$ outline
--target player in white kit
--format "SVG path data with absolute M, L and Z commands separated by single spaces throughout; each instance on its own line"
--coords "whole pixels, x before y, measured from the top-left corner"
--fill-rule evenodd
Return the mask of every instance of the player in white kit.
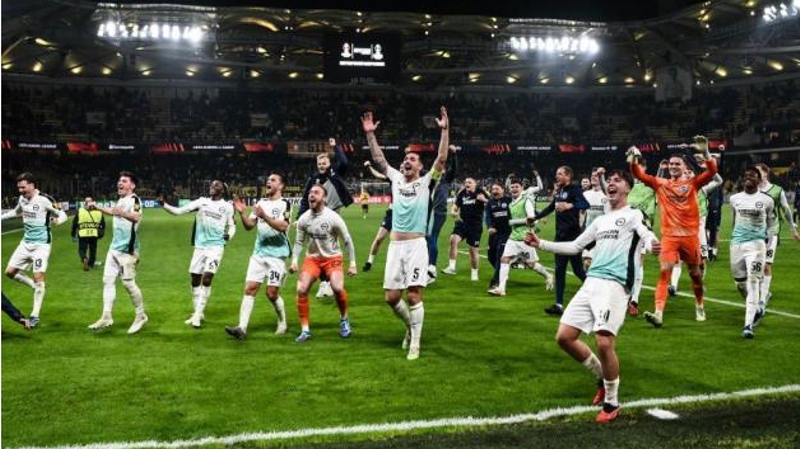
M 45 293 L 45 275 L 50 257 L 52 236 L 50 228 L 51 224 L 59 225 L 67 220 L 66 214 L 60 210 L 54 199 L 36 189 L 34 177 L 31 173 L 26 172 L 19 175 L 16 180 L 20 196 L 16 207 L 2 215 L 2 220 L 21 216 L 23 220 L 23 237 L 18 246 L 12 255 L 5 272 L 8 277 L 33 289 L 33 308 L 28 320 L 31 328 L 37 325 Z M 29 269 L 33 271 L 33 280 L 22 272 Z
M 340 312 L 339 335 L 343 338 L 348 338 L 351 333 L 348 312 L 348 299 L 344 284 L 342 252 L 339 243 L 340 238 L 348 251 L 349 268 L 348 275 L 353 276 L 357 273 L 354 245 L 343 219 L 335 212 L 326 206 L 327 190 L 319 184 L 311 187 L 308 195 L 309 209 L 301 215 L 297 223 L 297 232 L 290 269 L 291 274 L 298 271 L 298 260 L 306 240 L 309 241 L 304 262 L 297 284 L 297 305 L 302 331 L 295 341 L 303 343 L 312 338 L 309 321 L 309 311 L 308 292 L 312 285 L 324 273 L 330 284 Z
M 775 216 L 775 204 L 771 197 L 758 189 L 762 173 L 755 167 L 749 167 L 743 174 L 744 191 L 731 196 L 729 201 L 733 212 L 734 222 L 730 245 L 730 264 L 732 273 L 739 291 L 746 300 L 745 324 L 742 332 L 743 338 L 754 339 L 754 328 L 763 316 L 766 300 L 762 286 L 766 261 L 766 242 L 772 235 Z
M 586 230 L 594 220 L 610 210 L 607 197 L 602 188 L 600 176 L 605 174 L 604 169 L 594 169 L 589 182 L 590 188 L 582 193 L 590 206 L 585 212 L 583 227 Z M 588 250 L 584 250 L 582 256 L 585 269 L 590 267 L 593 256 L 593 249 Z
M 87 210 L 99 210 L 105 214 L 113 216 L 113 238 L 106 257 L 103 275 L 103 313 L 101 319 L 87 327 L 91 330 L 98 330 L 109 327 L 113 324 L 112 311 L 116 296 L 116 279 L 120 278 L 124 287 L 128 291 L 135 309 L 135 319 L 128 330 L 128 334 L 134 334 L 140 331 L 149 318 L 145 313 L 142 293 L 135 281 L 140 254 L 140 243 L 139 228 L 143 215 L 141 199 L 134 193 L 139 180 L 130 172 L 122 171 L 119 176 L 117 187 L 120 198 L 114 207 L 103 207 L 94 202 L 86 205 Z
M 192 230 L 192 242 L 194 250 L 189 269 L 193 300 L 193 314 L 184 323 L 199 329 L 205 318 L 204 311 L 210 294 L 213 278 L 220 266 L 226 243 L 235 235 L 234 209 L 230 202 L 226 201 L 223 196 L 226 190 L 225 184 L 219 180 L 213 180 L 209 187 L 209 197 L 201 197 L 181 207 L 174 207 L 160 200 L 162 207 L 169 213 L 175 215 L 181 215 L 191 212 L 197 212 Z
M 617 396 L 619 384 L 619 362 L 614 348 L 616 337 L 624 322 L 628 303 L 642 246 L 656 254 L 660 251 L 660 244 L 653 233 L 644 223 L 641 211 L 631 208 L 627 203 L 627 196 L 633 185 L 633 178 L 629 173 L 619 170 L 613 170 L 608 179 L 608 199 L 612 211 L 595 219 L 591 225 L 572 242 L 552 242 L 541 240 L 532 232 L 525 237 L 528 244 L 543 250 L 566 255 L 577 254 L 592 242 L 596 243 L 594 257 L 584 283 L 565 309 L 557 332 L 556 339 L 561 348 L 594 374 L 598 380 L 598 389 L 593 404 L 604 404 L 595 421 L 603 423 L 617 419 L 620 408 Z M 598 355 L 594 354 L 587 344 L 580 340 L 581 333 L 595 333 Z
M 371 111 L 362 116 L 362 126 L 367 138 L 374 164 L 378 171 L 386 175 L 392 183 L 393 207 L 392 228 L 384 278 L 385 300 L 405 325 L 406 333 L 402 347 L 408 349 L 407 360 L 414 360 L 419 357 L 421 335 L 424 321 L 423 290 L 428 280 L 427 272 L 429 259 L 426 238 L 428 214 L 432 180 L 438 180 L 444 170 L 449 150 L 449 123 L 446 109 L 441 107 L 441 117 L 436 119 L 437 124 L 441 130 L 441 134 L 437 157 L 430 171 L 424 176 L 419 176 L 423 166 L 419 153 L 407 152 L 403 161 L 403 173 L 389 166 L 375 136 L 375 132 L 380 122 L 374 121 Z M 408 305 L 402 300 L 403 290 L 407 291 Z
M 253 252 L 249 262 L 244 293 L 240 308 L 239 324 L 235 326 L 226 326 L 225 329 L 228 334 L 240 340 L 246 340 L 247 329 L 254 305 L 255 297 L 262 283 L 267 283 L 266 296 L 272 304 L 278 319 L 275 334 L 284 334 L 287 329 L 284 300 L 279 296 L 279 290 L 285 280 L 286 272 L 285 260 L 290 254 L 289 240 L 286 234 L 289 224 L 290 204 L 281 196 L 285 180 L 281 174 L 273 173 L 267 178 L 266 189 L 267 197 L 259 200 L 249 215 L 245 213 L 246 207 L 240 199 L 234 200 L 234 207 L 239 213 L 245 230 L 257 229 Z

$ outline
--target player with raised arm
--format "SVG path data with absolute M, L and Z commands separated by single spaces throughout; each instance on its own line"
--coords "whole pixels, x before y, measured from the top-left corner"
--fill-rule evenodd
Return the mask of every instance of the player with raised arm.
M 423 165 L 419 154 L 412 152 L 406 154 L 403 161 L 403 173 L 389 166 L 374 134 L 380 122 L 373 119 L 372 112 L 366 112 L 361 119 L 374 164 L 379 171 L 387 176 L 392 183 L 393 203 L 393 221 L 384 279 L 385 298 L 387 303 L 407 328 L 402 347 L 408 349 L 407 360 L 414 360 L 419 357 L 421 337 L 424 319 L 423 290 L 427 283 L 428 253 L 426 238 L 428 209 L 430 204 L 430 186 L 432 180 L 440 177 L 448 157 L 449 148 L 449 120 L 445 107 L 441 107 L 441 117 L 436 119 L 437 124 L 442 131 L 437 156 L 430 171 L 425 176 L 419 177 Z M 403 290 L 407 291 L 408 305 L 402 300 Z
M 269 175 L 266 185 L 266 197 L 259 200 L 250 214 L 246 214 L 246 205 L 239 199 L 234 200 L 234 207 L 240 215 L 244 229 L 248 231 L 255 228 L 257 232 L 253 251 L 249 261 L 244 292 L 240 308 L 239 324 L 235 326 L 225 326 L 225 332 L 240 340 L 246 339 L 247 329 L 254 305 L 255 297 L 262 283 L 267 283 L 266 296 L 272 304 L 277 316 L 277 325 L 275 334 L 280 335 L 285 333 L 287 329 L 284 300 L 278 294 L 286 276 L 286 259 L 290 254 L 290 246 L 286 232 L 289 226 L 290 203 L 281 196 L 284 185 L 283 175 L 274 172 Z
M 478 187 L 474 178 L 465 178 L 463 190 L 459 191 L 452 207 L 451 214 L 457 219 L 450 237 L 450 257 L 448 266 L 442 273 L 456 275 L 456 263 L 459 243 L 465 239 L 468 244 L 471 267 L 471 281 L 478 281 L 479 259 L 479 250 L 483 228 L 483 218 L 485 205 L 488 201 L 488 195 L 483 189 Z
M 748 167 L 744 173 L 744 191 L 730 196 L 730 203 L 733 214 L 733 227 L 730 245 L 730 266 L 737 288 L 746 301 L 745 323 L 742 334 L 745 339 L 754 339 L 754 328 L 764 316 L 764 291 L 761 287 L 766 259 L 766 243 L 775 229 L 773 225 L 776 218 L 774 212 L 775 204 L 770 196 L 759 190 L 759 184 L 761 180 L 761 171 L 756 167 Z
M 706 272 L 706 263 L 709 259 L 708 237 L 706 231 L 706 224 L 708 213 L 708 196 L 721 186 L 723 181 L 722 177 L 717 173 L 712 180 L 698 191 L 697 199 L 700 216 L 698 234 L 701 250 L 701 256 L 702 260 L 700 268 L 704 279 Z M 682 265 L 678 264 L 673 268 L 670 285 L 668 291 L 671 296 L 674 296 L 677 292 L 679 280 L 682 272 Z M 688 166 L 683 179 L 690 180 L 695 177 L 695 171 Z M 698 315 L 698 321 L 704 321 L 704 315 Z
M 333 162 L 330 153 L 318 154 L 316 164 L 317 171 L 311 176 L 307 180 L 303 190 L 297 215 L 298 219 L 309 208 L 308 195 L 312 186 L 321 185 L 325 188 L 328 195 L 328 207 L 338 213 L 342 207 L 347 207 L 354 202 L 348 189 L 346 179 L 349 170 L 348 159 L 342 147 L 336 143 L 335 138 L 328 138 L 328 146 L 333 154 Z M 327 280 L 322 277 L 316 297 L 321 297 L 334 295 Z
M 676 153 L 668 159 L 670 179 L 658 178 L 646 174 L 638 163 L 641 154 L 636 147 L 632 147 L 626 152 L 632 174 L 655 191 L 661 213 L 661 233 L 663 250 L 660 255 L 660 275 L 655 294 L 655 312 L 645 312 L 645 319 L 655 327 L 660 328 L 663 324 L 663 314 L 667 299 L 669 282 L 673 267 L 683 261 L 687 263 L 692 280 L 696 309 L 696 320 L 705 321 L 704 294 L 701 267 L 702 261 L 700 243 L 697 233 L 699 228 L 699 211 L 697 199 L 698 191 L 712 180 L 717 171 L 716 161 L 709 157 L 707 139 L 698 135 L 695 139 L 695 148 L 703 153 L 707 169 L 691 180 L 684 180 L 686 163 L 683 155 Z
M 33 290 L 33 307 L 28 319 L 31 327 L 35 327 L 38 323 L 45 292 L 45 277 L 48 265 L 52 241 L 51 224 L 59 225 L 67 221 L 67 216 L 58 206 L 54 199 L 36 189 L 35 179 L 31 173 L 26 172 L 19 175 L 16 179 L 16 183 L 20 196 L 16 207 L 1 215 L 3 220 L 22 216 L 24 233 L 22 239 L 9 260 L 5 273 L 7 277 L 29 287 Z M 29 269 L 33 271 L 33 280 L 22 272 Z
M 783 215 L 789 224 L 793 239 L 796 240 L 800 239 L 797 228 L 792 216 L 792 212 L 787 199 L 784 189 L 780 186 L 770 182 L 770 176 L 771 170 L 766 164 L 760 163 L 754 166 L 760 171 L 761 179 L 759 189 L 772 198 L 774 205 L 772 225 L 770 240 L 767 245 L 765 262 L 764 275 L 762 286 L 761 299 L 764 303 L 764 309 L 772 296 L 770 290 L 772 278 L 772 266 L 774 262 L 778 246 L 780 242 L 779 238 L 781 230 L 782 219 L 779 212 L 783 210 Z
M 223 198 L 226 191 L 226 185 L 221 180 L 213 180 L 209 187 L 209 197 L 202 197 L 193 201 L 182 207 L 175 207 L 168 204 L 161 198 L 159 201 L 164 210 L 173 215 L 181 215 L 191 212 L 196 212 L 192 233 L 192 242 L 194 250 L 189 269 L 193 300 L 193 313 L 184 323 L 196 328 L 200 328 L 205 318 L 204 311 L 210 294 L 213 278 L 220 266 L 226 243 L 234 236 L 236 229 L 234 219 L 234 207 Z
M 498 285 L 487 292 L 493 296 L 506 296 L 506 284 L 509 277 L 511 260 L 520 259 L 545 279 L 545 288 L 549 291 L 553 289 L 553 278 L 538 261 L 538 255 L 535 249 L 525 244 L 524 239 L 526 234 L 530 229 L 529 225 L 533 222 L 535 215 L 535 209 L 531 196 L 524 193 L 521 179 L 512 178 L 509 183 L 511 195 L 511 201 L 508 207 L 509 215 L 510 234 L 505 244 L 500 261 Z
M 598 390 L 592 404 L 602 404 L 602 409 L 595 419 L 601 423 L 610 422 L 618 417 L 620 409 L 618 400 L 619 376 L 619 363 L 615 348 L 615 342 L 624 321 L 635 270 L 642 246 L 657 254 L 660 249 L 660 244 L 651 230 L 644 224 L 642 212 L 628 206 L 627 197 L 633 185 L 633 180 L 629 173 L 614 169 L 608 180 L 608 200 L 612 210 L 598 218 L 573 241 L 551 242 L 539 239 L 533 232 L 525 236 L 528 244 L 543 250 L 566 255 L 578 254 L 592 242 L 596 243 L 594 257 L 584 283 L 569 303 L 561 317 L 556 339 L 560 347 L 595 375 L 598 380 Z M 594 332 L 598 353 L 594 354 L 588 345 L 580 340 L 581 334 Z
M 145 312 L 142 292 L 136 283 L 137 266 L 140 259 L 140 242 L 139 229 L 143 213 L 141 200 L 135 192 L 138 180 L 134 174 L 124 170 L 119 175 L 117 186 L 119 198 L 114 207 L 103 207 L 94 202 L 86 205 L 88 210 L 98 210 L 107 215 L 113 216 L 113 237 L 105 261 L 103 276 L 103 314 L 99 320 L 87 327 L 91 330 L 98 330 L 110 327 L 113 323 L 112 313 L 116 295 L 116 279 L 120 278 L 123 285 L 129 294 L 135 309 L 135 318 L 128 330 L 128 334 L 134 334 L 140 331 L 144 325 L 149 319 Z
M 297 233 L 289 272 L 294 273 L 298 271 L 298 260 L 305 242 L 309 240 L 303 265 L 297 284 L 297 307 L 302 329 L 295 341 L 305 342 L 312 338 L 309 321 L 309 312 L 308 291 L 323 271 L 329 280 L 340 312 L 339 335 L 343 338 L 349 338 L 351 331 L 348 314 L 348 299 L 344 284 L 342 252 L 339 245 L 340 238 L 348 251 L 349 268 L 348 275 L 353 276 L 357 274 L 356 268 L 355 249 L 349 232 L 342 218 L 325 205 L 327 194 L 325 189 L 318 185 L 311 188 L 308 200 L 310 207 L 297 221 Z

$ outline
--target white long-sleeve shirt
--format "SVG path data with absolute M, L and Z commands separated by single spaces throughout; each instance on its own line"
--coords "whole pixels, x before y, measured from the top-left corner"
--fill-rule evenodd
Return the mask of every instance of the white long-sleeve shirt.
M 315 213 L 312 208 L 308 210 L 298 219 L 297 226 L 296 242 L 293 249 L 293 261 L 297 261 L 307 238 L 309 242 L 306 251 L 306 257 L 317 258 L 327 258 L 342 255 L 342 251 L 339 245 L 340 237 L 348 251 L 348 258 L 351 265 L 356 265 L 355 249 L 347 227 L 343 219 L 331 209 L 324 207 L 321 212 Z
M 592 242 L 596 243 L 594 255 L 587 276 L 616 281 L 625 286 L 628 291 L 632 288 L 634 275 L 639 261 L 639 256 L 642 245 L 648 250 L 652 249 L 652 244 L 657 240 L 652 231 L 644 225 L 642 212 L 625 205 L 622 209 L 613 210 L 595 219 L 589 227 L 576 239 L 570 242 L 560 242 L 540 241 L 540 248 L 546 251 L 564 255 L 573 255 L 579 253 Z

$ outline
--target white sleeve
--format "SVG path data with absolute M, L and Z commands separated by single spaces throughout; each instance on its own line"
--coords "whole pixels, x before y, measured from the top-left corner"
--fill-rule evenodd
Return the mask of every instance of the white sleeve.
M 715 175 L 709 183 L 702 187 L 702 190 L 707 194 L 712 192 L 722 185 L 723 179 L 719 174 L 715 174 Z
M 343 240 L 344 244 L 348 251 L 348 258 L 350 265 L 356 265 L 356 256 L 355 251 L 354 244 L 350 235 L 347 227 L 343 219 L 337 214 L 335 220 L 334 220 L 336 231 Z
M 163 205 L 164 210 L 173 215 L 182 215 L 199 209 L 201 205 L 201 199 L 196 199 L 182 207 L 178 207 L 172 206 L 166 203 Z
M 399 182 L 403 180 L 403 176 L 398 170 L 393 167 L 389 165 L 387 167 L 386 175 L 389 180 L 393 182 Z
M 775 205 L 770 196 L 769 205 L 766 212 L 767 220 L 766 218 L 768 240 L 772 238 L 777 230 L 777 226 L 775 226 L 778 219 L 777 212 Z
M 636 219 L 636 223 L 634 227 L 634 231 L 642 240 L 644 244 L 644 248 L 649 252 L 651 252 L 653 243 L 657 241 L 655 234 L 645 225 L 643 220 L 643 216 L 640 211 Z
M 535 217 L 536 212 L 532 200 L 528 199 L 525 204 L 525 208 L 526 216 L 531 219 Z
M 57 226 L 62 224 L 68 220 L 67 214 L 62 210 L 58 209 L 55 209 L 56 217 L 53 221 L 53 224 Z
M 236 232 L 236 226 L 234 218 L 234 211 L 231 206 L 227 219 L 227 225 L 226 232 L 228 235 L 228 240 L 231 240 L 234 236 Z
M 561 255 L 573 255 L 578 254 L 587 246 L 592 242 L 596 240 L 596 234 L 597 224 L 599 220 L 595 220 L 589 227 L 574 240 L 569 242 L 554 242 L 542 240 L 539 247 L 543 250 L 546 251 Z
M 20 215 L 22 211 L 22 208 L 19 202 L 15 208 L 3 213 L 1 219 L 4 220 L 12 218 L 14 218 Z
M 297 224 L 295 244 L 294 243 L 292 254 L 292 260 L 297 261 L 302 251 L 306 238 L 305 230 L 306 222 L 306 217 L 308 212 L 306 212 L 298 219 Z
M 785 191 L 781 191 L 780 202 L 780 208 L 783 209 L 784 215 L 787 221 L 791 225 L 792 230 L 796 230 L 796 225 L 793 220 L 792 211 L 785 193 Z M 776 216 L 778 215 L 777 210 L 779 205 L 775 205 L 776 209 Z

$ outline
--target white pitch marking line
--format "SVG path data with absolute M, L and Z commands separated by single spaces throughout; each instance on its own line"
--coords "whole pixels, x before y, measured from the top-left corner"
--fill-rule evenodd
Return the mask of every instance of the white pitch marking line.
M 19 229 L 15 229 L 7 231 L 2 232 L 0 235 L 4 235 L 13 233 L 17 232 L 21 232 L 24 228 L 17 228 Z
M 739 308 L 746 308 L 745 304 L 704 296 L 704 300 L 707 301 L 726 305 Z M 783 316 L 796 319 L 800 319 L 800 315 L 769 308 L 765 310 L 771 314 Z M 680 296 L 694 298 L 694 295 L 678 292 L 677 295 Z M 646 285 L 642 285 L 643 289 L 654 291 L 655 287 Z M 460 250 L 459 254 L 469 255 L 467 251 Z M 545 269 L 551 272 L 555 270 L 549 267 L 545 267 Z M 480 258 L 488 259 L 488 257 L 480 254 Z M 568 271 L 567 274 L 574 276 L 574 273 Z
M 22 449 L 134 449 L 157 448 L 179 448 L 209 445 L 231 445 L 245 442 L 285 440 L 319 436 L 368 434 L 449 427 L 465 427 L 514 424 L 532 421 L 544 421 L 557 417 L 577 415 L 596 411 L 599 407 L 591 406 L 575 406 L 549 409 L 534 413 L 520 414 L 502 417 L 462 417 L 377 424 L 371 424 L 265 432 L 245 433 L 221 437 L 208 437 L 188 440 L 97 443 L 82 445 L 71 445 L 18 448 Z M 800 392 L 800 384 L 791 384 L 783 386 L 752 389 L 733 392 L 696 395 L 688 395 L 669 398 L 657 398 L 643 399 L 622 404 L 626 409 L 665 406 L 671 406 L 679 404 L 726 400 L 767 395 Z

